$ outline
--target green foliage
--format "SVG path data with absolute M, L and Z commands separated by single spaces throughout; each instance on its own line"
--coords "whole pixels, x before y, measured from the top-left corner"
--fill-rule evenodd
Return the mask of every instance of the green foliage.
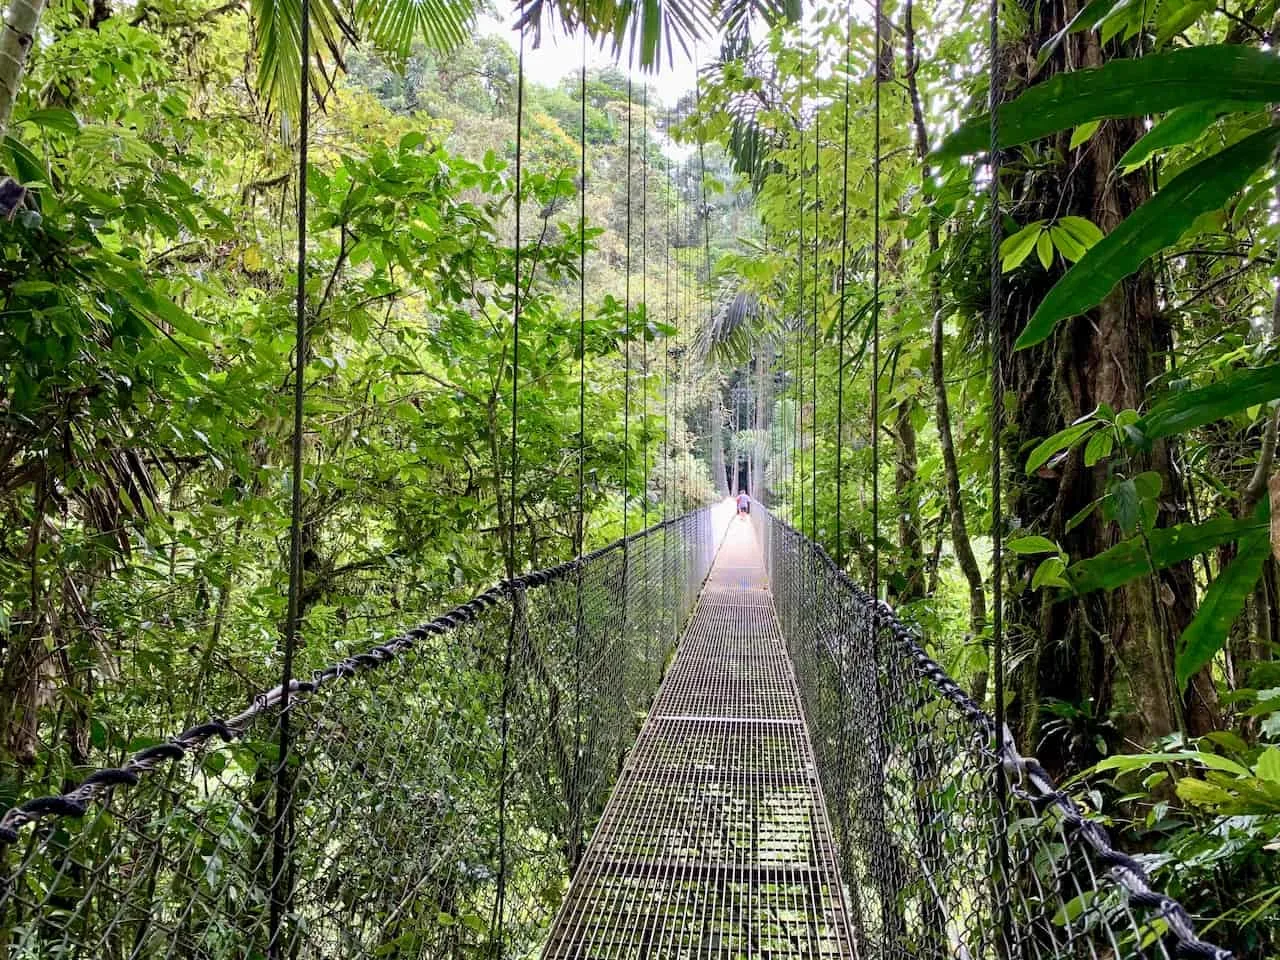
M 1048 225 L 1043 221 L 1035 221 L 1003 240 L 1000 250 L 1003 270 L 1010 271 L 1019 266 L 1034 249 L 1043 268 L 1047 270 L 1052 266 L 1055 249 L 1066 260 L 1073 263 L 1081 258 L 1085 252 L 1102 239 L 1101 231 L 1092 222 L 1080 217 L 1068 216 Z
M 1120 280 L 1138 270 L 1151 256 L 1176 242 L 1201 216 L 1218 210 L 1245 185 L 1252 175 L 1271 160 L 1280 139 L 1280 130 L 1268 127 L 1181 173 L 1085 254 L 1041 302 L 1016 342 L 1018 348 L 1026 348 L 1047 339 L 1060 321 L 1087 311 L 1102 301 Z
M 1276 908 L 1280 900 L 1280 882 L 1268 875 L 1267 864 L 1274 855 L 1274 838 L 1280 827 L 1280 749 L 1272 742 L 1251 744 L 1232 732 L 1215 732 L 1190 743 L 1177 735 L 1158 745 L 1158 751 L 1107 757 L 1088 772 L 1091 781 L 1113 776 L 1121 790 L 1120 799 L 1137 809 L 1131 825 L 1145 838 L 1148 863 L 1173 896 L 1197 896 L 1215 904 L 1221 919 L 1210 926 L 1209 935 L 1221 936 L 1233 930 L 1239 948 L 1259 956 L 1270 955 L 1276 947 Z M 1232 877 L 1236 882 L 1233 890 L 1220 889 L 1219 877 Z M 1241 896 L 1242 886 L 1252 892 Z
M 1194 619 L 1181 635 L 1176 659 L 1176 674 L 1179 684 L 1185 684 L 1199 670 L 1206 666 L 1225 644 L 1232 626 L 1241 613 L 1261 574 L 1263 565 L 1271 553 L 1270 530 L 1265 528 L 1239 539 L 1237 554 L 1210 584 L 1201 600 Z
M 1280 363 L 1262 367 L 1231 371 L 1220 380 L 1207 386 L 1178 392 L 1157 404 L 1133 424 L 1135 440 L 1145 442 L 1178 434 L 1212 423 L 1254 406 L 1280 399 Z
M 1265 516 L 1240 520 L 1228 517 L 1215 518 L 1198 524 L 1183 524 L 1145 530 L 1143 534 L 1126 539 L 1100 554 L 1077 561 L 1068 571 L 1068 578 L 1073 592 L 1078 595 L 1098 590 L 1115 590 L 1135 579 L 1210 552 L 1219 547 L 1244 539 L 1255 538 L 1266 533 L 1268 521 Z
M 326 104 L 313 129 L 308 294 L 305 669 L 492 582 L 513 539 L 522 565 L 541 566 L 571 555 L 577 498 L 579 360 L 588 386 L 584 434 L 588 546 L 712 496 L 735 468 L 865 582 L 873 573 L 955 676 L 989 701 L 991 403 L 1004 404 L 1006 480 L 1009 717 L 1019 736 L 1068 771 L 1121 746 L 1153 753 L 1112 758 L 1118 825 L 1195 912 L 1246 927 L 1239 942 L 1274 952 L 1274 784 L 1280 723 L 1266 501 L 1242 519 L 1280 389 L 1271 330 L 1275 134 L 1265 106 L 1280 100 L 1276 57 L 1256 43 L 1271 15 L 1192 2 L 1092 2 L 1056 37 L 1036 33 L 1048 10 L 1005 10 L 1008 53 L 1051 74 L 1003 107 L 1005 239 L 989 248 L 985 183 L 956 158 L 985 151 L 984 80 L 968 71 L 980 26 L 940 9 L 913 9 L 916 61 L 905 62 L 906 10 L 893 11 L 892 81 L 875 88 L 870 24 L 852 24 L 856 70 L 813 70 L 814 48 L 843 49 L 848 11 L 820 4 L 806 32 L 787 27 L 794 3 L 524 4 L 527 20 L 582 22 L 650 65 L 719 21 L 738 32 L 674 116 L 616 68 L 588 74 L 586 224 L 578 214 L 579 79 L 525 89 L 522 277 L 515 277 L 513 172 L 516 53 L 499 38 L 466 39 L 468 3 L 313 2 L 313 79 Z M 233 5 L 155 0 L 89 25 L 84 4 L 53 4 L 2 158 L 30 192 L 1 230 L 0 620 L 4 795 L 26 794 L 274 680 L 287 537 L 293 128 L 298 85 L 296 0 Z M 412 709 L 455 711 L 489 760 L 491 664 L 459 684 L 428 678 Z M 1005 358 L 1018 386 L 992 401 L 986 315 L 992 258 L 1002 266 L 1008 336 L 1037 347 Z M 518 523 L 508 531 L 511 290 L 527 284 L 522 321 Z M 252 776 L 271 765 L 270 744 L 239 745 L 203 758 L 208 776 Z M 479 794 L 488 783 L 459 755 L 431 772 L 431 793 Z M 1193 710 L 1212 738 L 1135 744 L 1141 723 L 1185 724 Z M 477 919 L 472 906 L 423 903 L 428 922 L 460 934 Z M 1085 30 L 1098 31 L 1099 69 L 1070 70 Z M 192 870 L 218 870 L 216 842 L 203 838 Z M 967 119 L 934 155 L 928 138 L 956 116 Z M 540 810 L 517 829 L 550 837 Z M 880 369 L 871 364 L 872 318 L 879 319 Z M 243 842 L 252 826 L 226 824 L 227 843 Z M 873 384 L 881 417 L 871 449 Z M 1151 129 L 1110 119 L 1150 115 Z
M 1123 172 L 1128 173 L 1140 167 L 1159 152 L 1194 141 L 1216 121 L 1220 113 L 1230 109 L 1230 104 L 1221 106 L 1213 104 L 1194 103 L 1171 111 L 1120 158 L 1119 165 Z
M 363 34 L 401 61 L 408 56 L 416 39 L 438 50 L 448 50 L 462 44 L 477 12 L 472 0 L 357 0 L 351 9 L 333 0 L 311 0 L 309 8 L 312 89 L 324 92 L 331 84 L 331 76 L 341 63 L 345 46 Z M 302 25 L 302 7 L 299 0 L 251 0 L 250 11 L 256 33 L 257 86 L 272 106 L 280 107 L 287 116 L 295 119 L 300 113 Z
M 1237 44 L 1209 44 L 1149 55 L 1138 59 L 1114 59 L 1100 67 L 1059 73 L 1045 82 L 1034 85 L 1016 99 L 1000 107 L 1000 146 L 1011 147 L 1097 120 L 1168 112 L 1195 103 L 1229 105 L 1232 110 L 1248 110 L 1280 100 L 1280 62 L 1269 52 Z M 985 115 L 971 118 L 945 140 L 935 155 L 941 161 L 984 152 L 987 147 L 989 118 Z
M 33 67 L 9 145 L 22 159 L 28 200 L 11 220 L 1 220 L 0 368 L 5 416 L 0 441 L 0 632 L 4 640 L 0 787 L 7 796 L 40 792 L 196 717 L 231 712 L 275 681 L 286 564 L 292 300 L 292 163 L 244 72 L 257 70 L 243 8 L 155 4 L 87 26 L 73 5 L 50 8 L 50 50 Z M 507 531 L 501 494 L 509 477 L 513 247 L 513 51 L 487 39 L 444 56 L 414 45 L 400 75 L 366 50 L 349 56 L 350 77 L 336 79 L 311 146 L 307 299 L 312 335 L 306 377 L 304 645 L 297 666 L 304 671 L 476 592 L 502 575 L 505 540 L 514 535 L 521 566 L 549 565 L 571 555 L 577 502 L 579 257 L 585 244 L 588 277 L 582 358 L 589 387 L 584 439 L 588 549 L 619 534 L 622 497 L 648 504 L 649 519 L 706 502 L 710 492 L 695 416 L 705 402 L 692 370 L 674 371 L 666 391 L 658 358 L 681 341 L 671 309 L 698 281 L 689 263 L 664 276 L 660 252 L 676 198 L 651 151 L 648 193 L 635 186 L 632 203 L 649 211 L 649 271 L 633 257 L 633 287 L 647 286 L 650 303 L 623 305 L 626 185 L 604 174 L 622 162 L 615 77 L 597 74 L 588 93 L 588 130 L 601 134 L 588 171 L 587 223 L 579 223 L 576 131 L 554 116 L 576 117 L 576 93 L 528 86 L 528 103 L 555 106 L 526 131 L 518 528 Z M 623 445 L 623 337 L 628 322 L 634 331 L 629 446 Z

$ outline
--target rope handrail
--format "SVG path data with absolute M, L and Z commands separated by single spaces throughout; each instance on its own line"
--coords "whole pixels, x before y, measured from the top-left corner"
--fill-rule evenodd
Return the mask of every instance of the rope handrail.
M 137 751 L 120 766 L 98 768 L 77 785 L 62 792 L 31 798 L 8 809 L 0 819 L 0 849 L 18 842 L 22 828 L 48 818 L 78 818 L 85 815 L 90 805 L 117 787 L 135 787 L 143 775 L 153 773 L 166 762 L 180 760 L 218 738 L 227 743 L 243 736 L 259 718 L 279 707 L 285 696 L 282 684 L 256 694 L 246 708 L 226 720 L 215 716 L 163 742 Z M 486 610 L 531 587 L 541 587 L 563 579 L 599 559 L 672 526 L 677 526 L 706 508 L 700 508 L 654 524 L 573 559 L 545 568 L 503 580 L 434 618 L 399 633 L 391 639 L 312 672 L 309 680 L 293 679 L 288 687 L 291 698 L 311 697 L 334 680 L 344 679 L 385 665 L 430 636 L 440 636 L 474 620 Z
M 479 949 L 537 945 L 556 900 L 520 878 L 566 876 L 635 736 L 635 718 L 646 711 L 678 626 L 693 606 L 716 547 L 708 508 L 661 522 L 566 562 L 502 581 L 440 616 L 292 682 L 287 703 L 299 731 L 299 896 L 280 934 L 320 955 L 376 955 L 403 936 L 417 937 L 444 956 L 466 936 Z M 1008 730 L 996 742 L 996 722 L 925 649 L 917 632 L 841 570 L 824 548 L 756 502 L 750 520 L 763 526 L 762 544 L 832 823 L 860 955 L 903 958 L 1189 957 L 1230 960 L 1232 953 L 1201 938 L 1184 906 L 1155 887 L 1138 859 L 1116 849 L 1107 831 L 1058 786 L 1034 757 L 1020 755 Z M 98 946 L 109 941 L 126 954 L 142 943 L 183 955 L 230 959 L 263 934 L 262 774 L 275 764 L 265 739 L 247 734 L 286 699 L 276 686 L 227 721 L 217 717 L 95 773 L 65 793 L 27 800 L 0 819 L 0 858 L 11 860 L 23 826 L 85 815 L 99 801 L 92 821 L 77 829 L 38 829 L 0 885 L 0 936 L 36 955 L 117 955 Z M 494 896 L 495 784 L 514 790 L 506 852 L 513 906 L 484 922 Z M 512 617 L 517 618 L 507 710 L 500 707 L 494 675 Z M 354 919 L 342 884 L 372 885 Z M 511 735 L 511 766 L 498 772 L 499 722 Z M 1007 801 L 998 799 L 992 779 L 1002 769 L 1011 785 Z M 213 741 L 242 742 L 178 765 Z M 632 615 L 621 625 L 619 590 L 629 591 Z M 1010 867 L 994 853 L 1001 835 L 1009 839 Z M 333 683 L 383 669 L 370 684 Z
M 1192 918 L 1180 902 L 1157 889 L 1139 861 L 1116 848 L 1106 828 L 1090 818 L 1069 794 L 1062 790 L 1034 756 L 1022 755 L 1007 724 L 1002 732 L 998 759 L 990 746 L 995 740 L 996 722 L 924 648 L 916 631 L 903 622 L 889 603 L 876 600 L 837 565 L 825 548 L 757 503 L 760 512 L 815 555 L 844 590 L 908 653 L 918 674 L 935 688 L 938 694 L 957 709 L 972 728 L 975 743 L 987 758 L 998 762 L 1008 778 L 1013 795 L 1031 806 L 1039 814 L 1052 807 L 1064 822 L 1066 835 L 1080 838 L 1133 902 L 1146 911 L 1151 919 L 1163 920 L 1169 928 L 1177 955 L 1212 960 L 1231 960 L 1233 952 L 1201 939 Z

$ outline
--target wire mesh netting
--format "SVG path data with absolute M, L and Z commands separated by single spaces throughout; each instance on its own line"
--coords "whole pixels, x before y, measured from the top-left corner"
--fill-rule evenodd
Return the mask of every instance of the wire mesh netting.
M 1153 889 L 1138 862 L 1113 848 L 1105 831 L 1058 789 L 1035 760 L 1019 756 L 1006 730 L 997 756 L 994 721 L 947 676 L 900 620 L 841 573 L 823 549 L 783 522 L 754 507 L 753 518 L 766 560 L 780 622 L 792 660 L 847 889 L 857 953 L 861 958 L 1165 958 L 1176 956 L 1230 957 L 1230 953 L 1199 940 L 1183 907 Z M 1008 784 L 1006 801 L 999 801 L 1001 770 Z
M 264 694 L 239 716 L 201 725 L 94 775 L 63 796 L 35 798 L 6 813 L 0 827 L 5 870 L 0 895 L 0 958 L 162 958 L 345 957 L 450 958 L 528 955 L 538 948 L 645 712 L 712 559 L 711 513 L 704 509 L 664 523 L 570 563 L 499 586 L 434 621 L 296 683 L 288 708 L 293 747 L 286 755 L 293 802 L 278 803 L 280 690 Z M 273 835 L 281 822 L 287 851 L 279 874 L 273 868 Z

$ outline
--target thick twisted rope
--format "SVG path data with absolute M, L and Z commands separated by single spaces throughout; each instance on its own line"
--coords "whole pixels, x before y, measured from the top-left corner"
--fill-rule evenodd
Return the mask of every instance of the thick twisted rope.
M 0 848 L 18 842 L 22 828 L 48 818 L 83 817 L 91 805 L 106 798 L 114 788 L 137 786 L 144 776 L 205 747 L 218 738 L 226 743 L 241 737 L 261 718 L 279 709 L 285 700 L 313 698 L 333 682 L 351 678 L 393 662 L 430 638 L 442 636 L 477 620 L 483 613 L 532 588 L 538 588 L 576 576 L 580 570 L 608 554 L 625 549 L 626 541 L 635 542 L 671 526 L 677 526 L 702 511 L 696 510 L 650 527 L 570 561 L 503 581 L 437 617 L 405 631 L 390 640 L 315 671 L 306 680 L 292 679 L 287 689 L 281 684 L 255 696 L 243 711 L 227 719 L 213 718 L 186 730 L 163 743 L 136 752 L 120 766 L 98 769 L 75 787 L 61 793 L 33 798 L 8 810 L 0 819 Z
M 925 650 L 915 631 L 902 622 L 888 603 L 876 600 L 842 570 L 822 545 L 770 514 L 770 520 L 813 552 L 851 596 L 854 605 L 905 651 L 918 675 L 928 681 L 942 698 L 954 706 L 974 730 L 974 737 L 984 755 L 996 762 L 1013 788 L 1013 794 L 1041 812 L 1052 808 L 1061 819 L 1065 835 L 1083 842 L 1095 858 L 1108 869 L 1110 876 L 1125 892 L 1131 902 L 1166 923 L 1178 956 L 1211 960 L 1232 960 L 1232 952 L 1200 939 L 1191 916 L 1178 901 L 1155 888 L 1139 861 L 1115 848 L 1105 827 L 1087 818 L 1077 803 L 1062 790 L 1034 756 L 1021 755 L 1007 726 L 1002 730 L 998 755 L 992 751 L 998 727 L 996 721 Z

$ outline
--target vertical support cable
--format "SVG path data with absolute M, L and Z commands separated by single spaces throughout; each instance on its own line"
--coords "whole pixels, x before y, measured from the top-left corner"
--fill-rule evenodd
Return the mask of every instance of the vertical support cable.
M 629 649 L 630 607 L 629 598 L 631 586 L 629 526 L 630 430 L 631 387 L 631 283 L 632 261 L 631 251 L 632 237 L 632 77 L 628 71 L 626 117 L 626 209 L 624 327 L 624 435 L 622 490 L 622 515 L 623 523 L 620 631 L 624 649 Z
M 817 75 L 820 64 L 820 53 L 815 47 L 814 74 L 814 119 L 815 123 L 814 136 L 815 161 L 814 168 L 813 259 L 812 322 L 812 400 L 814 408 L 811 429 L 813 440 L 811 467 L 812 496 L 810 537 L 816 543 L 818 538 L 817 527 L 818 498 L 817 487 L 818 433 L 818 394 L 819 324 L 819 294 L 820 290 L 819 259 L 820 239 L 819 218 L 822 199 L 820 173 L 821 130 Z
M 662 494 L 664 601 L 670 620 L 669 641 L 673 644 L 677 642 L 678 609 L 677 592 L 679 588 L 680 566 L 672 563 L 668 521 L 670 515 L 672 440 L 671 422 L 672 410 L 672 388 L 670 376 L 670 346 L 665 336 L 662 342 L 663 355 L 662 388 L 663 410 L 663 447 Z M 671 198 L 666 194 L 663 204 L 664 226 L 663 275 L 663 313 L 666 324 L 674 329 L 675 323 L 671 312 L 670 263 L 671 221 Z M 667 154 L 664 158 L 664 179 L 668 193 L 671 185 L 670 158 Z M 666 127 L 669 134 L 671 126 L 669 110 L 666 112 Z
M 706 322 L 710 327 L 715 307 L 714 294 L 711 288 L 712 266 L 709 238 L 710 222 L 710 209 L 706 189 L 706 170 L 703 134 L 700 127 L 698 137 L 699 175 L 703 228 L 707 307 L 708 311 Z M 695 48 L 695 105 L 700 119 L 701 117 L 700 75 L 696 70 L 696 45 Z M 717 392 L 716 401 L 711 407 L 710 416 L 720 416 L 719 393 L 720 388 L 718 382 L 712 385 Z M 735 460 L 734 475 L 736 484 L 736 460 Z
M 642 529 L 647 529 L 648 525 L 649 435 L 648 407 L 649 389 L 648 331 L 649 315 L 647 300 L 647 252 L 648 246 L 647 223 L 647 83 L 643 87 L 641 142 L 642 186 L 641 209 L 641 301 L 644 311 L 645 325 L 641 332 L 641 389 L 642 493 Z
M 525 36 L 521 27 L 519 43 L 517 85 L 515 183 L 515 220 L 511 413 L 509 458 L 511 471 L 509 492 L 508 579 L 514 579 L 517 570 L 516 525 L 518 514 L 518 393 L 521 309 L 522 160 Z M 513 585 L 510 596 L 511 606 L 502 678 L 500 731 L 501 747 L 498 801 L 498 870 L 496 895 L 491 931 L 496 933 L 496 957 L 501 960 L 505 953 L 505 897 L 508 872 L 506 842 L 507 815 L 506 804 L 509 769 L 510 690 L 517 621 L 522 612 L 523 592 Z
M 624 440 L 622 489 L 623 535 L 624 541 L 629 533 L 628 522 L 630 452 L 629 445 L 630 390 L 631 384 L 630 352 L 631 336 L 631 293 L 632 191 L 632 79 L 629 72 L 627 86 L 626 129 L 626 184 L 624 313 Z M 624 542 L 624 557 L 626 553 L 626 547 Z
M 1002 460 L 1004 386 L 1002 346 L 1003 316 L 1002 274 L 999 253 L 1003 228 L 1000 201 L 1000 180 L 1001 160 L 999 114 L 1002 97 L 1002 79 L 999 44 L 999 0 L 989 0 L 988 48 L 989 66 L 989 172 L 990 261 L 989 344 L 992 379 L 990 404 L 992 452 L 991 462 L 992 614 L 992 669 L 994 673 L 995 718 L 996 796 L 998 811 L 997 843 L 999 862 L 996 890 L 1001 935 L 997 955 L 1005 957 L 1011 940 L 1011 919 L 1005 882 L 1010 872 L 1007 827 L 1008 783 L 1002 761 L 1006 725 L 1003 632 L 1003 545 Z
M 670 159 L 668 157 L 668 183 L 673 192 L 674 220 L 674 233 L 669 226 L 669 245 L 675 248 L 675 264 L 672 278 L 674 306 L 673 325 L 677 327 L 676 342 L 676 368 L 674 417 L 678 429 L 682 419 L 681 393 L 682 389 L 682 370 L 679 334 L 680 323 L 686 316 L 683 301 L 681 249 L 679 245 L 683 222 L 682 191 L 678 176 L 672 176 Z M 678 474 L 676 483 L 681 483 L 681 491 L 678 512 L 683 514 L 685 510 L 682 482 Z M 672 128 L 676 122 L 674 114 L 669 114 L 668 127 Z M 678 470 L 683 473 L 683 459 Z M 678 443 L 680 430 L 677 429 Z M 683 452 L 683 443 L 679 447 Z
M 583 28 L 580 88 L 581 102 L 580 106 L 579 261 L 579 315 L 577 349 L 579 366 L 578 403 L 577 512 L 574 542 L 575 572 L 575 640 L 574 671 L 575 737 L 573 802 L 570 812 L 571 825 L 569 867 L 574 870 L 580 857 L 583 829 L 583 817 L 581 787 L 583 747 L 582 730 L 582 661 L 584 640 L 583 559 L 585 535 L 585 302 L 587 154 L 586 150 L 587 56 L 587 31 Z
M 268 958 L 278 960 L 290 952 L 281 935 L 292 896 L 293 797 L 294 778 L 289 765 L 292 742 L 290 710 L 295 654 L 301 630 L 303 503 L 303 442 L 305 377 L 308 349 L 307 294 L 306 290 L 308 151 L 310 119 L 310 0 L 301 0 L 299 28 L 300 64 L 299 136 L 296 226 L 295 351 L 293 377 L 293 433 L 291 443 L 291 487 L 288 596 L 281 673 L 278 756 L 275 772 L 269 919 Z
M 799 431 L 803 429 L 804 377 L 803 352 L 805 337 L 805 317 L 807 302 L 804 289 L 805 267 L 805 172 L 807 160 L 805 152 L 804 121 L 804 86 L 801 78 L 799 90 L 800 102 L 798 113 L 799 139 L 798 173 L 799 189 L 798 216 L 798 267 L 797 380 L 798 402 L 796 419 Z M 798 474 L 799 521 L 791 520 L 798 530 L 804 531 L 807 503 L 803 463 L 793 463 L 793 485 Z M 795 445 L 802 454 L 803 449 L 798 440 Z M 804 58 L 802 53 L 801 60 L 801 72 L 803 73 Z
M 882 0 L 875 0 L 874 9 L 875 22 L 873 59 L 874 79 L 873 194 L 873 282 L 871 354 L 871 394 L 872 496 L 871 500 L 872 530 L 872 596 L 878 602 L 874 608 L 878 615 L 880 595 L 880 542 L 879 483 L 880 453 L 880 295 L 881 273 L 881 68 L 883 15 Z
M 847 24 L 844 62 L 843 121 L 844 128 L 842 162 L 841 224 L 838 320 L 838 338 L 836 441 L 836 463 L 835 557 L 837 566 L 842 572 L 845 566 L 842 536 L 843 492 L 843 407 L 845 366 L 848 222 L 848 180 L 850 75 L 852 71 L 851 53 L 853 21 L 851 13 Z M 841 635 L 843 637 L 843 603 L 841 609 L 842 624 Z
M 583 28 L 581 80 L 580 130 L 580 178 L 579 201 L 580 230 L 579 245 L 579 317 L 577 346 L 579 366 L 577 495 L 577 518 L 574 549 L 575 557 L 581 557 L 584 551 L 585 531 L 585 341 L 586 199 L 588 173 L 587 168 L 586 112 L 587 94 L 587 31 Z
M 671 448 L 671 413 L 670 348 L 664 338 L 663 349 L 663 383 L 664 462 L 663 473 L 663 522 L 669 519 Z M 664 203 L 664 279 L 663 286 L 664 316 L 668 325 L 674 328 L 676 324 L 671 312 L 671 288 L 670 255 L 671 233 L 671 204 L 669 200 Z M 669 191 L 671 183 L 669 155 L 664 158 L 665 181 Z M 667 116 L 667 127 L 670 131 L 670 111 Z

